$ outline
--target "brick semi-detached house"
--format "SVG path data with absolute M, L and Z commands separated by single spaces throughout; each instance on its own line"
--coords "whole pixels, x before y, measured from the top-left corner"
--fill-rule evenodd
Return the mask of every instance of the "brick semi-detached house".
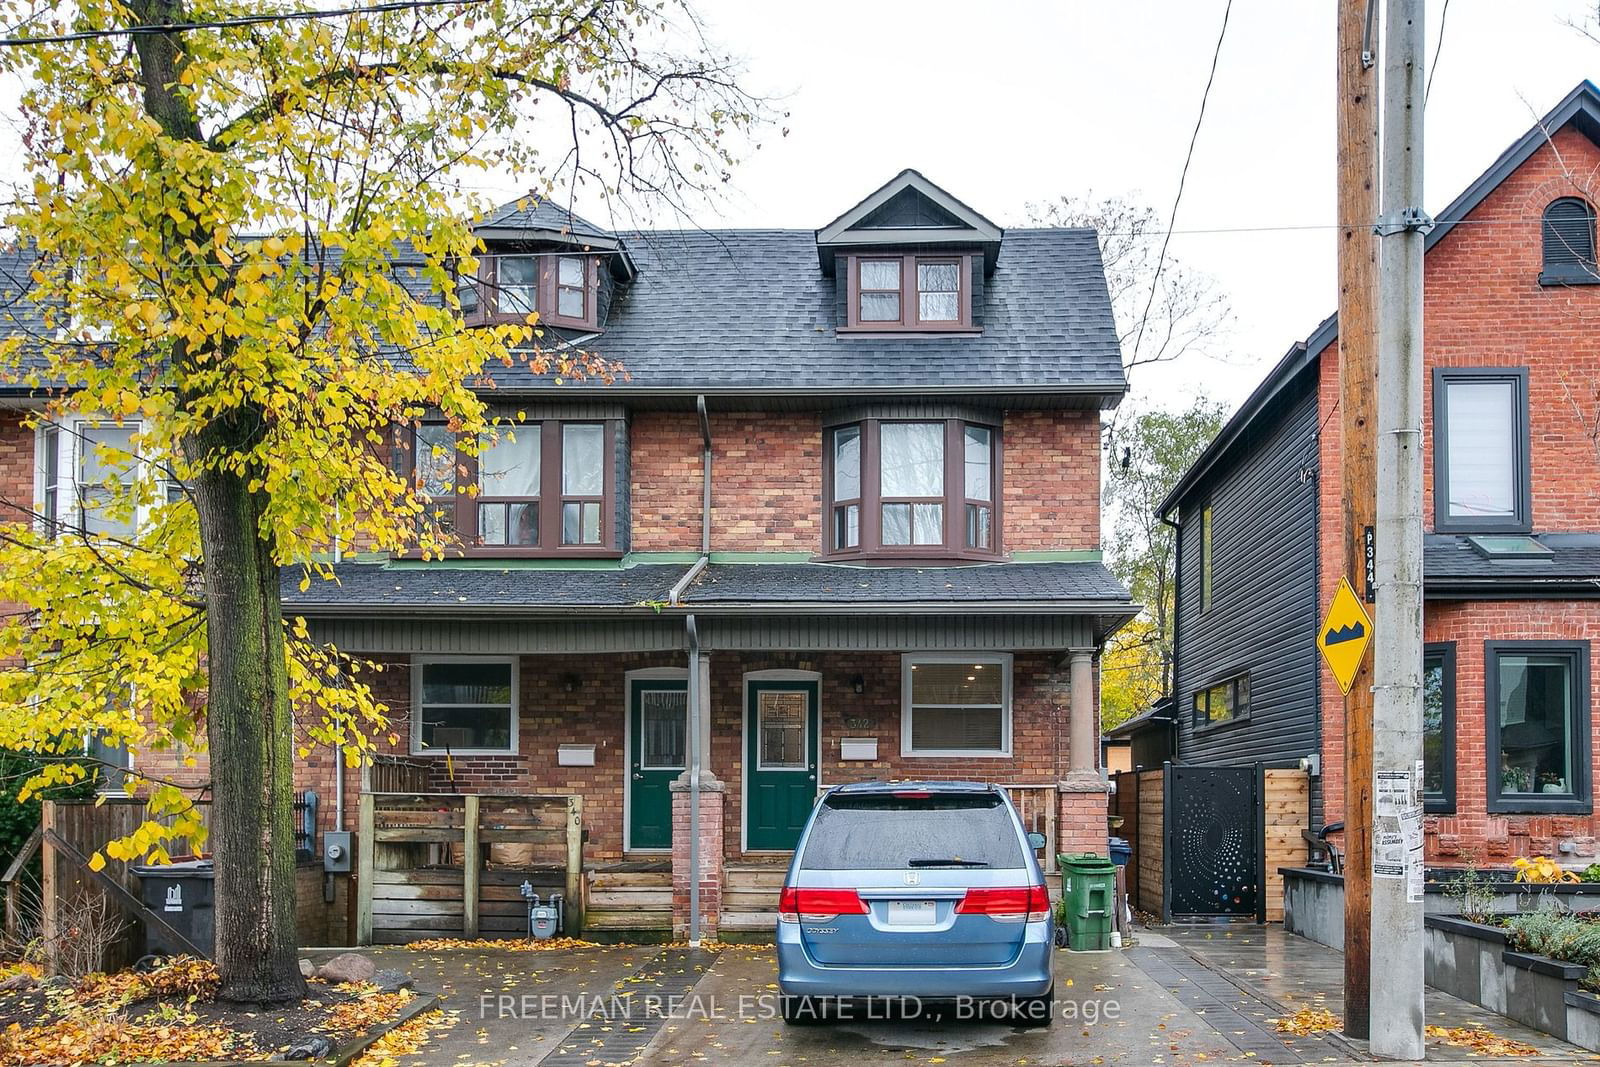
M 1426 240 L 1424 334 L 1425 848 L 1432 864 L 1505 866 L 1515 855 L 1544 854 L 1581 866 L 1597 856 L 1593 781 L 1600 743 L 1591 709 L 1600 629 L 1600 284 L 1595 257 L 1595 204 L 1600 201 L 1600 90 L 1585 81 L 1441 212 Z M 1315 648 L 1316 629 L 1342 572 L 1337 320 L 1330 318 L 1279 362 L 1176 487 L 1161 510 L 1179 529 L 1175 703 L 1179 761 L 1196 764 L 1287 763 L 1320 754 L 1320 777 L 1313 780 L 1313 821 L 1340 822 L 1344 808 L 1343 699 Z
M 585 866 L 676 889 L 660 924 L 683 923 L 688 880 L 688 755 L 696 722 L 709 742 L 700 788 L 704 907 L 715 929 L 723 886 L 789 852 L 820 788 L 861 779 L 973 779 L 1006 784 L 1032 824 L 1064 851 L 1106 850 L 1106 787 L 1098 763 L 1097 653 L 1135 608 L 1100 561 L 1100 416 L 1127 388 L 1095 233 L 1084 229 L 1003 229 L 909 170 L 820 230 L 608 232 L 550 204 L 506 207 L 478 228 L 486 250 L 479 279 L 463 279 L 463 311 L 474 324 L 538 313 L 549 332 L 625 366 L 627 377 L 604 387 L 496 370 L 492 403 L 527 422 L 476 460 L 459 458 L 477 493 L 462 492 L 454 441 L 443 424 L 418 424 L 396 461 L 410 464 L 436 518 L 459 537 L 460 550 L 444 560 L 346 558 L 303 591 L 298 568 L 283 583 L 284 606 L 346 652 L 384 662 L 379 691 L 394 712 L 399 755 L 424 766 L 437 792 L 582 794 Z M 91 420 L 57 438 L 10 413 L 0 439 L 7 498 L 43 497 L 47 470 L 68 489 L 81 457 L 70 443 L 113 431 Z M 321 793 L 320 829 L 334 829 L 334 755 L 319 750 L 300 766 L 297 785 Z M 362 775 L 345 775 L 345 829 L 352 829 Z M 135 755 L 159 767 L 172 753 Z

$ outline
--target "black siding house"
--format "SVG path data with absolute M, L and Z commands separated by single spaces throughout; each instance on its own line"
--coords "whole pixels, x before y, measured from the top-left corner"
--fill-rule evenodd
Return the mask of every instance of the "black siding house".
M 1254 417 L 1233 419 L 1163 503 L 1163 517 L 1177 528 L 1175 712 L 1178 762 L 1199 765 L 1291 765 L 1319 751 L 1317 649 L 1318 428 L 1315 363 L 1306 366 L 1304 345 L 1296 345 L 1284 362 L 1299 361 L 1301 370 L 1284 381 L 1276 374 L 1242 406 Z M 1313 820 L 1321 820 L 1320 782 L 1313 777 Z M 1209 525 L 1210 575 L 1205 575 Z

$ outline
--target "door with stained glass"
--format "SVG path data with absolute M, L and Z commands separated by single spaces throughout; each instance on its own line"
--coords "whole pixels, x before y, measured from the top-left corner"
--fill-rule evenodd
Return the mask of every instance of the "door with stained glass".
M 745 826 L 747 851 L 793 850 L 815 801 L 818 787 L 818 683 L 811 680 L 753 680 L 748 684 Z
M 629 728 L 630 732 L 628 848 L 637 850 L 672 848 L 672 804 L 670 786 L 685 771 L 687 764 L 687 680 L 635 680 L 630 696 Z

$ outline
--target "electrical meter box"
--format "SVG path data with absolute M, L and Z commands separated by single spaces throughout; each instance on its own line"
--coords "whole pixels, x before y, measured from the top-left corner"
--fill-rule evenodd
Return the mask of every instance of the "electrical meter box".
M 331 873 L 350 873 L 353 868 L 353 834 L 348 831 L 325 831 L 323 835 L 323 855 L 325 871 Z

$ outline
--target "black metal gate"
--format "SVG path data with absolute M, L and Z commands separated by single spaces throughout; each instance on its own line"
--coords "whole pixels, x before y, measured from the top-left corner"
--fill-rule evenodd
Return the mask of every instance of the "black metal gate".
M 1173 918 L 1217 916 L 1252 916 L 1263 919 L 1260 807 L 1260 770 L 1255 766 L 1201 767 L 1167 764 L 1165 776 L 1166 850 L 1167 914 Z

